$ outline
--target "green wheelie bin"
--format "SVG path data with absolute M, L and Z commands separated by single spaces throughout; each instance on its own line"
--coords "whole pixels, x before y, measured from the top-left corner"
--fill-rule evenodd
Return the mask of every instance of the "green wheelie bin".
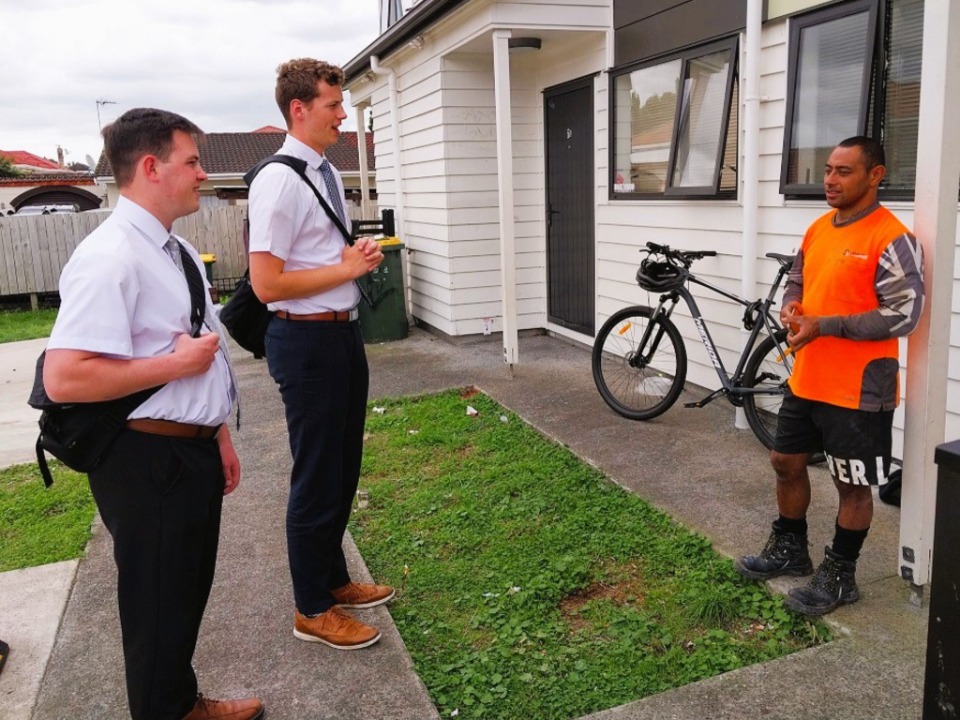
M 379 343 L 407 338 L 408 332 L 408 322 L 406 312 L 401 253 L 405 246 L 396 236 L 378 240 L 385 258 L 378 268 L 360 280 L 370 302 L 361 299 L 359 306 L 359 318 L 365 343 Z

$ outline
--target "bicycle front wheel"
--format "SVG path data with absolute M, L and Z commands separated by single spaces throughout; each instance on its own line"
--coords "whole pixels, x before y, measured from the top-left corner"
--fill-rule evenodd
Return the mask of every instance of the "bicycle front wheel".
M 744 387 L 761 389 L 763 393 L 743 395 L 743 406 L 748 423 L 755 435 L 766 448 L 772 449 L 777 429 L 778 413 L 783 400 L 784 390 L 793 368 L 793 355 L 787 351 L 788 346 L 785 340 L 787 331 L 783 328 L 772 336 L 768 335 L 754 349 L 745 368 L 742 383 Z
M 611 316 L 602 327 L 595 340 L 592 357 L 592 367 L 595 384 L 604 401 L 619 414 L 632 420 L 648 420 L 662 414 L 676 402 L 684 384 L 687 366 L 685 349 L 682 338 L 675 325 L 667 318 L 659 316 L 651 320 L 653 309 L 635 306 L 623 309 Z

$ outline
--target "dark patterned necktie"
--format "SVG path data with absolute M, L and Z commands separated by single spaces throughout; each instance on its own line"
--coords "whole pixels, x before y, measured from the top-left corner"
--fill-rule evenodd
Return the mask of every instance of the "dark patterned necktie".
M 320 166 L 319 170 L 323 178 L 329 199 L 332 206 L 345 226 L 346 226 L 346 216 L 341 199 L 341 194 L 328 160 L 324 159 Z
M 341 194 L 336 182 L 332 169 L 328 160 L 324 159 L 319 168 L 319 172 L 323 178 L 324 182 L 331 205 L 345 227 L 347 224 L 347 219 L 341 199 Z M 363 299 L 372 307 L 371 300 L 366 288 L 359 277 L 355 283 Z

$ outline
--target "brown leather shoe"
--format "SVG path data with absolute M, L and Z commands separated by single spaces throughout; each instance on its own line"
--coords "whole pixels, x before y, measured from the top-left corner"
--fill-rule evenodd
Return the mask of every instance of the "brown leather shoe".
M 295 617 L 294 635 L 299 639 L 310 642 L 319 642 L 339 650 L 353 650 L 367 647 L 377 642 L 382 635 L 379 631 L 358 621 L 336 605 L 325 612 L 313 618 L 306 617 L 297 610 Z
M 200 694 L 192 711 L 185 716 L 183 720 L 256 720 L 263 715 L 263 704 L 258 698 L 251 698 L 221 701 L 206 698 Z
M 392 587 L 367 583 L 350 582 L 346 585 L 331 592 L 338 605 L 345 608 L 360 609 L 374 607 L 387 602 L 394 597 L 395 591 Z

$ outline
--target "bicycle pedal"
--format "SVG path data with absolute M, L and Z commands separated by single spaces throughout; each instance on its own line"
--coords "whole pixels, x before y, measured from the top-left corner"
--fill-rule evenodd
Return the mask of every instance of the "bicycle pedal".
M 702 401 L 696 401 L 694 402 L 688 402 L 683 405 L 686 408 L 702 408 L 706 404 Z

